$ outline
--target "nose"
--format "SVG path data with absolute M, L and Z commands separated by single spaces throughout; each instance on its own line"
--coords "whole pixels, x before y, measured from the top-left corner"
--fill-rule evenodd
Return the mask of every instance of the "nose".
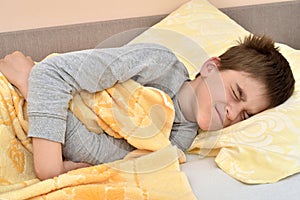
M 243 110 L 242 105 L 240 102 L 229 102 L 231 103 L 227 103 L 226 108 L 226 116 L 229 120 L 233 122 L 233 121 L 236 122 L 241 121 L 241 114 L 240 114 L 242 111 Z

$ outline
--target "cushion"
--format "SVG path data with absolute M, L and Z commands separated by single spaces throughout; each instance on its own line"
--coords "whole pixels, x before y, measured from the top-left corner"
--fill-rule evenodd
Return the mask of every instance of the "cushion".
M 243 182 L 251 184 L 258 183 L 268 183 L 275 182 L 300 171 L 300 124 L 297 122 L 300 115 L 299 81 L 300 75 L 300 69 L 296 67 L 300 62 L 300 51 L 283 44 L 276 43 L 282 53 L 290 63 L 296 82 L 295 92 L 290 99 L 278 107 L 267 110 L 248 119 L 231 126 L 218 131 L 206 132 L 200 132 L 191 147 L 189 152 L 197 154 L 201 157 L 212 155 L 216 156 L 215 161 L 220 168 L 233 177 Z M 219 56 L 231 46 L 235 44 L 237 40 L 249 34 L 249 32 L 205 0 L 193 0 L 185 4 L 154 26 L 132 41 L 131 43 L 144 42 L 151 42 L 161 44 L 171 49 L 181 61 L 185 64 L 189 71 L 192 79 L 198 71 L 207 58 L 214 56 Z

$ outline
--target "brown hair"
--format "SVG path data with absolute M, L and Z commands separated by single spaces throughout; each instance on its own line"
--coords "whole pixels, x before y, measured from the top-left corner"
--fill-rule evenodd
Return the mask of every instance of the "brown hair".
M 295 82 L 291 69 L 287 60 L 283 57 L 279 51 L 278 47 L 275 47 L 274 42 L 269 38 L 265 36 L 250 35 L 239 41 L 237 46 L 233 46 L 220 56 L 220 70 L 227 70 L 227 69 L 239 71 L 243 71 L 250 74 L 252 77 L 257 79 L 261 81 L 265 84 L 266 91 L 266 95 L 268 99 L 270 104 L 268 108 L 274 107 L 286 101 L 292 94 L 294 90 L 294 86 Z

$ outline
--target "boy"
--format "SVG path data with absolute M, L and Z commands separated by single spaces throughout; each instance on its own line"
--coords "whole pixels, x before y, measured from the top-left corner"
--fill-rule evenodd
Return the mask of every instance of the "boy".
M 86 90 L 93 93 L 111 87 L 116 83 L 132 79 L 143 85 L 157 88 L 168 94 L 173 101 L 175 110 L 175 117 L 170 137 L 170 142 L 184 151 L 188 149 L 197 133 L 197 129 L 208 130 L 216 130 L 231 125 L 269 108 L 276 106 L 282 103 L 292 95 L 295 82 L 289 64 L 274 46 L 274 42 L 265 36 L 248 36 L 240 44 L 231 48 L 219 57 L 212 57 L 204 63 L 199 74 L 194 80 L 190 80 L 185 66 L 167 49 L 161 46 L 152 44 L 143 44 L 129 45 L 119 48 L 89 50 L 63 54 L 46 60 L 38 64 L 31 70 L 33 62 L 18 52 L 2 60 L 7 64 L 0 66 L 0 71 L 19 89 L 28 102 L 28 114 L 30 126 L 28 136 L 33 138 L 35 174 L 41 179 L 50 178 L 73 169 L 99 163 L 112 161 L 123 158 L 126 154 L 134 149 L 125 140 L 113 138 L 105 134 L 97 135 L 88 131 L 68 109 L 68 103 L 74 93 L 81 90 Z M 65 162 L 63 158 L 70 160 Z

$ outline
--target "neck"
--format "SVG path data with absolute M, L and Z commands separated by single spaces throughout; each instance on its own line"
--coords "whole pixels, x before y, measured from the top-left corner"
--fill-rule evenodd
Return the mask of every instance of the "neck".
M 190 81 L 186 81 L 182 86 L 180 89 L 178 96 L 178 100 L 181 111 L 183 114 L 186 120 L 193 122 L 196 122 L 197 103 L 197 99 L 195 95 L 194 90 Z

